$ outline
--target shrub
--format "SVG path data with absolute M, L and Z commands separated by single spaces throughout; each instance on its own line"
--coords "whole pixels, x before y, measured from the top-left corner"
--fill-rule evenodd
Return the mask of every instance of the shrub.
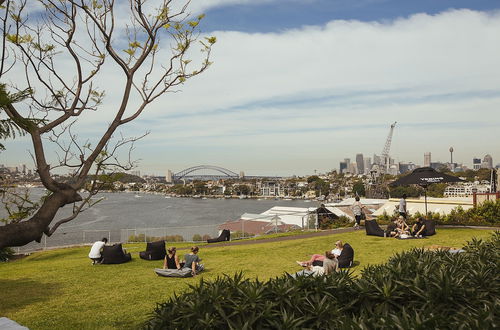
M 7 248 L 1 248 L 0 251 L 0 262 L 5 261 L 7 261 L 13 257 L 14 253 L 14 252 L 11 248 L 5 247 Z
M 158 304 L 151 317 L 143 327 L 147 329 L 177 329 L 181 328 L 198 329 L 266 329 L 273 328 L 288 329 L 299 328 L 322 329 L 326 328 L 365 329 L 389 328 L 410 329 L 439 328 L 450 329 L 459 328 L 492 329 L 498 327 L 500 316 L 498 305 L 500 301 L 500 281 L 498 274 L 500 267 L 500 232 L 496 232 L 489 241 L 473 240 L 464 248 L 466 252 L 453 254 L 445 251 L 426 251 L 422 249 L 415 249 L 395 255 L 385 264 L 365 267 L 359 279 L 346 270 L 323 277 L 301 276 L 294 278 L 287 274 L 265 282 L 245 278 L 241 273 L 217 278 L 212 282 L 201 280 L 197 286 L 190 286 L 188 292 L 172 297 L 166 302 Z
M 199 234 L 195 234 L 194 236 L 193 234 L 192 241 L 195 242 L 199 242 L 203 240 L 201 235 Z

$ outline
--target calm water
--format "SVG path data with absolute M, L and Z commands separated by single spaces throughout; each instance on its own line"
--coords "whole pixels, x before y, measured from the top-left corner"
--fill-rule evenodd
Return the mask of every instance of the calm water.
M 112 242 L 126 242 L 130 235 L 137 235 L 142 233 L 147 236 L 158 237 L 169 235 L 181 235 L 186 240 L 190 240 L 194 234 L 208 234 L 213 237 L 217 236 L 218 225 L 229 220 L 238 220 L 243 213 L 261 213 L 275 206 L 304 207 L 311 207 L 317 204 L 316 202 L 307 202 L 300 200 L 266 200 L 244 199 L 220 199 L 166 198 L 162 195 L 127 193 L 101 193 L 96 197 L 104 197 L 102 201 L 82 213 L 75 219 L 68 223 L 63 225 L 50 237 L 44 237 L 41 243 L 30 243 L 19 251 L 54 246 L 88 243 L 108 236 Z M 56 215 L 56 220 L 69 215 L 71 211 L 71 206 L 67 205 Z M 43 189 L 33 189 L 33 197 L 43 195 Z M 150 229 L 141 230 L 145 228 L 169 228 L 165 230 Z M 0 210 L 1 215 L 6 211 Z M 128 231 L 123 229 L 132 229 Z
M 74 228 L 83 229 L 118 229 L 152 227 L 189 226 L 219 224 L 229 220 L 238 220 L 243 213 L 260 213 L 269 209 L 274 206 L 310 207 L 316 204 L 315 202 L 276 200 L 230 199 L 216 199 L 166 198 L 162 195 L 125 193 L 105 193 L 98 195 L 106 198 L 90 209 L 79 215 L 76 219 L 64 226 L 65 229 Z

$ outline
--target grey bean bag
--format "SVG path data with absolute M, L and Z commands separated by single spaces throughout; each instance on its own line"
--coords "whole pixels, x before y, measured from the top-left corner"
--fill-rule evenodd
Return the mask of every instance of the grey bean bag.
M 158 276 L 171 277 L 177 277 L 181 278 L 190 277 L 192 276 L 190 268 L 172 269 L 165 269 L 155 268 L 154 271 Z M 198 264 L 196 272 L 197 274 L 204 270 L 204 265 L 202 264 Z

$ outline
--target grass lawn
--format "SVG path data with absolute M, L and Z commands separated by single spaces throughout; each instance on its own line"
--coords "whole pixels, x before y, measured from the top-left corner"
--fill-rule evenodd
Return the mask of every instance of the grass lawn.
M 6 316 L 31 329 L 120 329 L 137 328 L 147 318 L 157 302 L 165 301 L 175 292 L 180 293 L 203 278 L 210 280 L 220 275 L 243 271 L 245 276 L 263 279 L 279 276 L 286 272 L 293 273 L 301 269 L 294 260 L 306 260 L 314 253 L 322 253 L 333 248 L 335 241 L 340 239 L 351 244 L 355 251 L 355 267 L 351 270 L 358 275 L 367 264 L 384 263 L 393 253 L 414 247 L 422 247 L 436 244 L 454 247 L 460 247 L 473 237 L 482 238 L 489 237 L 493 231 L 476 229 L 448 229 L 441 228 L 437 235 L 427 239 L 415 240 L 403 240 L 366 236 L 364 230 L 326 236 L 260 244 L 205 248 L 200 244 L 200 255 L 207 270 L 195 278 L 182 279 L 157 277 L 152 270 L 162 266 L 163 261 L 145 261 L 138 258 L 138 252 L 144 249 L 145 244 L 126 245 L 127 250 L 132 252 L 133 261 L 119 265 L 92 265 L 87 256 L 89 247 L 71 248 L 35 253 L 21 260 L 0 264 L 0 316 Z M 179 250 L 179 255 L 188 250 Z

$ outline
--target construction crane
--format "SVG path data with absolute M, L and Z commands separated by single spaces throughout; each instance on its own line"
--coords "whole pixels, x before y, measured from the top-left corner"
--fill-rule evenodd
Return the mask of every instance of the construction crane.
M 387 188 L 385 184 L 385 174 L 388 172 L 390 164 L 390 158 L 389 154 L 390 148 L 392 141 L 393 132 L 397 122 L 395 122 L 390 126 L 390 130 L 388 135 L 379 161 L 373 165 L 372 169 L 370 172 L 371 177 L 366 194 L 370 198 L 387 198 Z
M 381 155 L 381 161 L 383 161 L 382 168 L 383 168 L 382 172 L 383 174 L 387 173 L 390 165 L 390 160 L 389 153 L 392 140 L 393 132 L 397 122 L 395 122 L 390 126 L 390 130 L 386 140 L 386 142 Z

